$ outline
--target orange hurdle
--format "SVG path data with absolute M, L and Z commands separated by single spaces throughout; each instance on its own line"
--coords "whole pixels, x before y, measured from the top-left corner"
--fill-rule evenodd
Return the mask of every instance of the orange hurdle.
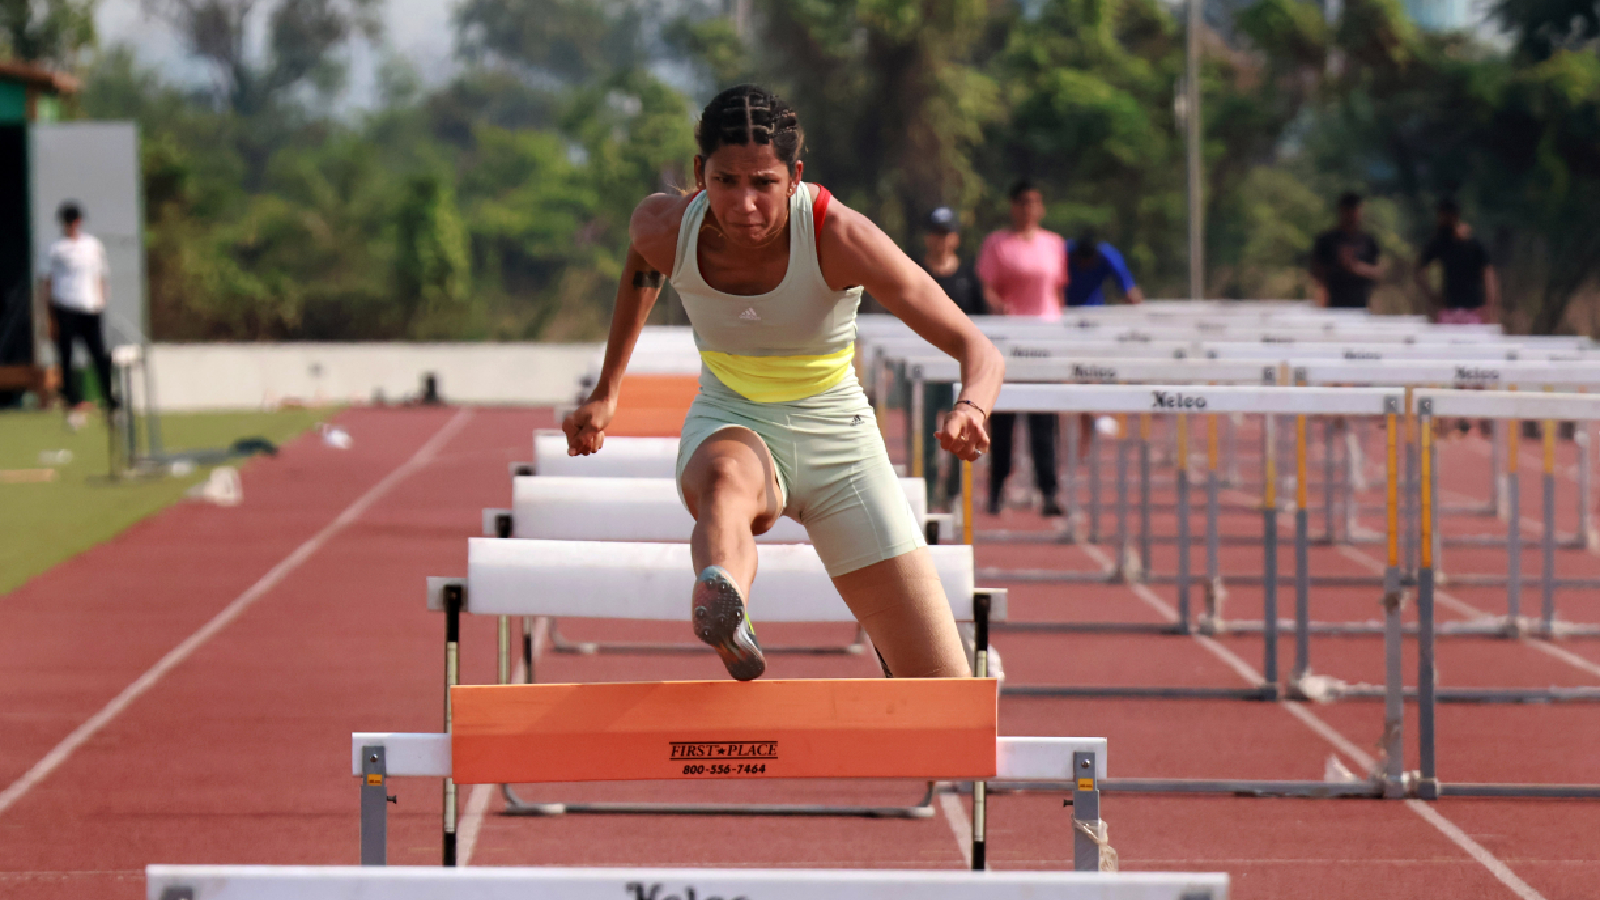
M 689 407 L 698 393 L 698 375 L 678 374 L 627 374 L 622 378 L 618 408 L 606 432 L 609 436 L 655 437 L 678 437 Z
M 893 778 L 913 771 L 920 777 L 944 780 L 986 779 L 996 776 L 997 682 L 993 679 L 833 679 L 760 681 L 733 686 L 725 682 L 495 685 L 456 686 L 451 689 L 453 771 L 457 783 L 521 783 L 712 778 Z

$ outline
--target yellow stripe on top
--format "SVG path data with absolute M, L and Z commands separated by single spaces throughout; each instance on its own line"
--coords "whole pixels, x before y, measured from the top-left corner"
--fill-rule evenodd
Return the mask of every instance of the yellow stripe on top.
M 707 368 L 726 386 L 751 401 L 766 403 L 791 402 L 819 394 L 839 384 L 849 374 L 853 362 L 854 342 L 833 354 L 809 356 L 753 356 L 732 354 L 701 349 L 700 355 Z

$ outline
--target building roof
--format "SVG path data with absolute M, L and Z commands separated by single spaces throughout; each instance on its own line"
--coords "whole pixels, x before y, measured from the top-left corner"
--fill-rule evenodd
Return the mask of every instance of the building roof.
M 70 74 L 10 60 L 0 61 L 0 81 L 20 82 L 34 88 L 57 94 L 76 94 L 81 86 L 80 81 Z

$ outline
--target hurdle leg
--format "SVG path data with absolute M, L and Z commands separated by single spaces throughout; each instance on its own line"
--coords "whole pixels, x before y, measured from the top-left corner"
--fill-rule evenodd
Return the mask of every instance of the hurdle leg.
M 1578 491 L 1579 505 L 1577 521 L 1578 531 L 1575 542 L 1577 548 L 1586 550 L 1593 549 L 1595 542 L 1591 521 L 1593 490 L 1591 466 L 1592 442 L 1592 421 L 1585 420 L 1577 423 L 1575 437 L 1578 453 Z
M 1226 434 L 1228 469 L 1226 474 L 1229 486 L 1237 486 L 1241 479 L 1239 467 L 1237 448 L 1237 423 L 1231 414 L 1226 416 L 1224 422 Z
M 1417 575 L 1417 563 L 1416 546 L 1419 524 L 1417 520 L 1416 467 L 1417 418 L 1414 409 L 1413 388 L 1408 386 L 1405 390 L 1404 401 L 1406 405 L 1404 437 L 1402 447 L 1404 470 L 1402 505 L 1403 528 L 1402 537 L 1403 574 L 1414 582 Z
M 973 783 L 971 865 L 973 870 L 980 871 L 987 869 L 986 852 L 987 797 L 987 783 L 980 780 Z M 974 595 L 974 676 L 980 678 L 988 677 L 989 623 L 992 599 L 988 593 L 979 592 Z
M 1493 486 L 1495 511 L 1497 516 L 1504 518 L 1511 514 L 1506 474 L 1510 471 L 1507 448 L 1510 436 L 1518 426 L 1511 420 L 1500 419 L 1494 420 L 1491 445 L 1492 453 L 1492 462 L 1496 475 Z
M 534 617 L 523 616 L 521 621 L 522 629 L 521 641 L 525 683 L 531 684 L 536 682 L 534 652 L 536 626 Z
M 1139 474 L 1140 478 L 1139 495 L 1140 508 L 1139 513 L 1139 569 L 1142 579 L 1149 576 L 1152 568 L 1151 501 L 1151 420 L 1147 414 L 1140 417 L 1139 451 Z
M 1090 436 L 1089 459 L 1089 539 L 1090 544 L 1099 544 L 1101 539 L 1101 503 L 1102 499 L 1101 470 L 1101 454 L 1102 440 L 1097 426 Z
M 1555 465 L 1557 434 L 1557 423 L 1551 419 L 1543 422 L 1544 461 L 1542 477 L 1543 499 L 1542 586 L 1541 631 L 1546 638 L 1553 638 L 1555 634 L 1555 553 L 1557 542 L 1555 512 Z
M 1207 579 L 1206 592 L 1207 616 L 1212 626 L 1219 626 L 1223 620 L 1223 604 L 1225 597 L 1225 590 L 1220 572 L 1220 543 L 1219 502 L 1221 474 L 1219 467 L 1218 415 L 1207 416 L 1208 460 L 1206 494 L 1206 531 Z
M 451 688 L 459 683 L 459 659 L 460 621 L 465 599 L 465 587 L 459 583 L 445 586 L 443 593 L 446 616 L 445 666 L 444 730 L 448 735 L 452 730 Z M 442 866 L 454 867 L 456 863 L 458 812 L 456 783 L 448 776 L 443 779 L 443 814 Z
M 1186 414 L 1178 414 L 1176 425 L 1177 465 L 1175 469 L 1177 513 L 1177 591 L 1178 633 L 1187 635 L 1191 629 L 1190 574 L 1190 488 L 1188 457 L 1188 423 Z
M 1264 597 L 1263 620 L 1263 690 L 1266 697 L 1276 699 L 1278 695 L 1278 608 L 1277 600 L 1278 564 L 1278 535 L 1277 482 L 1274 416 L 1264 416 L 1263 465 L 1263 587 Z
M 1330 417 L 1323 420 L 1323 509 L 1324 529 L 1323 542 L 1332 545 L 1336 539 L 1336 508 L 1335 445 L 1335 420 Z
M 1418 678 L 1417 682 L 1420 777 L 1417 794 L 1423 799 L 1437 799 L 1439 792 L 1436 770 L 1435 722 L 1436 708 L 1435 631 L 1435 583 L 1432 553 L 1432 537 L 1436 522 L 1432 402 L 1424 399 L 1419 405 L 1418 427 L 1419 489 L 1419 518 L 1420 526 L 1418 584 Z
M 1076 540 L 1080 518 L 1080 504 L 1078 494 L 1078 468 L 1081 449 L 1080 444 L 1082 415 L 1069 417 L 1069 423 L 1066 429 L 1065 442 L 1066 455 L 1064 476 L 1062 480 L 1066 499 L 1067 531 Z
M 1296 488 L 1295 535 L 1295 661 L 1292 679 L 1297 684 L 1309 673 L 1309 585 L 1310 581 L 1309 564 L 1308 504 L 1309 500 L 1307 423 L 1304 414 L 1296 417 L 1295 453 L 1296 457 Z M 1275 629 L 1275 623 L 1268 622 L 1268 627 Z
M 1359 420 L 1346 420 L 1343 443 L 1345 456 L 1344 465 L 1340 467 L 1343 523 L 1343 539 L 1345 543 L 1352 543 L 1358 530 L 1359 508 L 1358 488 L 1365 483 L 1361 473 L 1360 435 L 1364 424 Z
M 1074 871 L 1100 872 L 1101 846 L 1107 840 L 1100 810 L 1100 795 L 1096 774 L 1095 754 L 1091 752 L 1074 753 L 1073 768 L 1076 778 L 1071 801 L 1074 837 Z
M 387 864 L 387 805 L 395 799 L 386 794 L 386 748 L 381 745 L 363 745 L 362 750 L 362 783 L 360 789 L 360 864 L 364 866 L 383 866 Z
M 1383 763 L 1383 795 L 1391 800 L 1405 797 L 1404 770 L 1404 701 L 1403 632 L 1402 612 L 1404 604 L 1399 565 L 1399 509 L 1398 406 L 1392 399 L 1387 401 L 1388 411 L 1385 417 L 1386 459 L 1386 528 L 1387 564 L 1384 576 L 1384 594 L 1382 604 L 1385 616 L 1385 707 L 1382 743 Z
M 1126 423 L 1124 417 L 1119 417 L 1119 433 L 1116 451 L 1116 480 L 1117 576 L 1117 580 L 1125 582 L 1138 580 L 1140 576 L 1130 540 L 1128 516 L 1128 459 L 1129 441 L 1126 435 Z
M 1522 632 L 1521 590 L 1522 586 L 1522 532 L 1520 510 L 1520 479 L 1516 464 L 1517 455 L 1519 451 L 1517 433 L 1520 428 L 1520 422 L 1516 420 L 1501 420 L 1508 426 L 1506 470 L 1503 475 L 1506 493 L 1508 566 L 1507 573 L 1507 634 L 1514 637 Z

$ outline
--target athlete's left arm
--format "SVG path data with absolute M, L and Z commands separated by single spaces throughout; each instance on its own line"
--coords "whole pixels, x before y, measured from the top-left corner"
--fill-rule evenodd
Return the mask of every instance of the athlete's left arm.
M 964 460 L 974 460 L 989 447 L 987 421 L 1004 379 L 1004 356 L 924 270 L 902 252 L 873 222 L 835 200 L 830 203 L 819 243 L 819 261 L 826 282 L 838 291 L 860 284 L 891 313 L 903 320 L 913 331 L 961 363 L 962 390 L 956 404 L 937 434 L 941 446 Z

